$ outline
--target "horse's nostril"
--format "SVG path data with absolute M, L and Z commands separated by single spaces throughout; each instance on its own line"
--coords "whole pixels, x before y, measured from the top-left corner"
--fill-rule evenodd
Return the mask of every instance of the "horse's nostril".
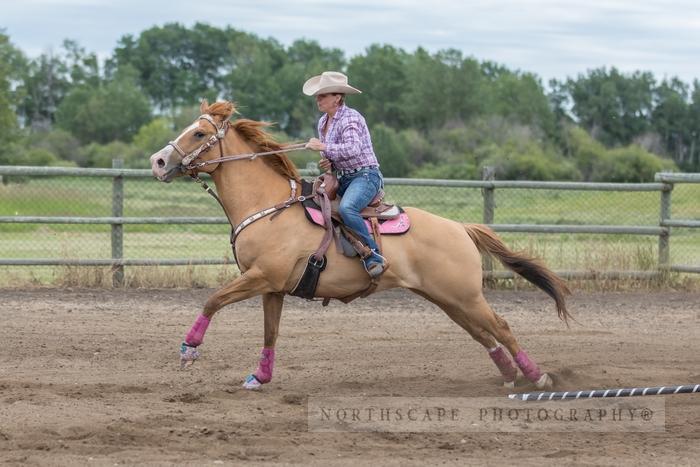
M 165 163 L 164 159 L 160 158 L 158 159 L 157 160 L 157 164 L 159 168 L 163 168 L 165 165 Z

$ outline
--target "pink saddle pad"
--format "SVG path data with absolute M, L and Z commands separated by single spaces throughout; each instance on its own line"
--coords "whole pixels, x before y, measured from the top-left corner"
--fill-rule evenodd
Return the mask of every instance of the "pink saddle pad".
M 402 234 L 408 231 L 410 227 L 410 220 L 408 216 L 405 212 L 401 212 L 398 217 L 380 222 L 380 233 L 389 235 L 394 234 Z M 314 223 L 321 226 L 325 226 L 325 224 L 322 213 L 319 209 L 304 207 Z M 372 231 L 371 223 L 365 218 L 365 222 L 370 232 Z

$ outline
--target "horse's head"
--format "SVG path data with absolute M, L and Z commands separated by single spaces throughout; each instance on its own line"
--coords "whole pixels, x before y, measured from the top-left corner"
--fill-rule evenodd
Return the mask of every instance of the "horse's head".
M 179 136 L 150 157 L 151 166 L 153 175 L 161 181 L 167 182 L 192 170 L 187 167 L 196 160 L 201 161 L 210 160 L 223 155 L 223 140 L 229 125 L 229 120 L 235 109 L 230 102 L 216 102 L 210 106 L 205 99 L 201 104 L 200 109 L 202 115 L 189 126 L 183 130 Z M 214 164 L 200 170 L 211 172 L 220 164 Z M 211 148 L 218 144 L 220 149 L 216 151 L 210 151 Z

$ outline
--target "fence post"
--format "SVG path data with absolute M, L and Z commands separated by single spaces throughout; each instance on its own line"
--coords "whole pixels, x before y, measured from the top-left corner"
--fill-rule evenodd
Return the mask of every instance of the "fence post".
M 112 217 L 123 217 L 124 188 L 124 183 L 123 176 L 119 175 L 113 178 L 112 195 Z M 111 248 L 112 260 L 123 260 L 123 224 L 111 224 Z M 112 282 L 114 287 L 122 287 L 124 284 L 124 265 L 112 265 Z M 123 159 L 112 159 L 112 168 L 118 169 L 123 168 Z
M 658 266 L 662 273 L 667 273 L 670 265 L 670 237 L 671 227 L 665 227 L 666 231 L 660 233 L 658 244 Z M 661 192 L 660 207 L 660 222 L 662 226 L 667 221 L 671 219 L 671 199 L 672 191 L 674 187 L 673 183 L 664 182 L 664 187 Z
M 495 188 L 491 186 L 482 188 L 483 204 L 483 213 L 482 220 L 484 224 L 494 224 L 495 196 Z M 485 277 L 493 273 L 493 259 L 488 255 L 483 255 L 483 268 L 485 272 Z M 485 166 L 482 170 L 482 180 L 491 181 L 495 179 L 495 168 L 490 166 Z

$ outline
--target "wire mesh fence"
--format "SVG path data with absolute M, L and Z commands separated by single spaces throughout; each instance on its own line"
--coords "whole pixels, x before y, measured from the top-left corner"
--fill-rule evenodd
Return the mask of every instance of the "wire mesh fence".
M 500 224 L 525 224 L 573 226 L 621 226 L 658 227 L 660 219 L 660 191 L 586 191 L 551 189 L 496 188 L 494 192 L 493 223 L 497 231 Z M 653 235 L 598 233 L 564 233 L 500 232 L 501 237 L 512 249 L 523 250 L 543 259 L 552 267 L 559 270 L 604 272 L 623 271 L 652 271 L 658 267 L 659 250 L 659 237 Z M 398 203 L 414 205 L 453 219 L 466 222 L 483 222 L 484 204 L 482 189 L 461 188 L 390 186 L 387 191 Z M 700 267 L 700 229 L 674 229 L 671 236 L 670 263 Z M 700 185 L 687 184 L 675 189 L 672 196 L 672 218 L 700 219 Z
M 45 221 L 26 223 L 12 222 L 12 218 L 31 217 L 52 217 L 101 218 L 113 216 L 113 177 L 5 175 L 0 187 L 0 252 L 0 263 L 18 259 L 92 260 L 112 258 L 112 226 L 108 224 L 74 224 Z M 123 224 L 123 259 L 157 259 L 211 260 L 233 263 L 229 242 L 230 229 L 217 202 L 187 178 L 166 185 L 146 176 L 146 172 L 138 176 L 124 177 L 122 216 L 126 218 L 159 217 L 201 217 L 218 218 L 219 223 L 195 224 Z M 660 227 L 661 190 L 639 191 L 604 191 L 510 187 L 497 186 L 493 191 L 493 220 L 488 220 L 498 230 L 499 225 L 527 224 L 555 226 L 613 226 Z M 505 229 L 501 234 L 510 248 L 529 251 L 557 270 L 606 272 L 615 271 L 653 271 L 659 267 L 659 235 L 596 233 L 555 233 L 509 232 Z M 408 181 L 388 179 L 386 188 L 387 200 L 405 206 L 414 206 L 460 222 L 480 223 L 485 221 L 484 187 L 476 186 L 449 186 L 438 181 L 423 185 L 407 185 Z M 700 229 L 673 227 L 670 240 L 670 264 L 700 268 Z M 673 186 L 671 218 L 700 221 L 700 183 L 678 183 Z

